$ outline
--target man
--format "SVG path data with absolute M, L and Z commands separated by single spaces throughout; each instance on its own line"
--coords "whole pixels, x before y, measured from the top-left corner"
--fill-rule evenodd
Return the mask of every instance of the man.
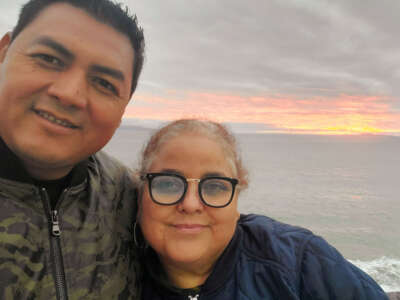
M 31 0 L 22 8 L 18 23 L 12 33 L 5 34 L 0 42 L 0 299 L 138 299 L 136 257 L 132 250 L 131 223 L 135 214 L 134 199 L 135 194 L 127 170 L 103 153 L 97 153 L 109 140 L 120 123 L 125 108 L 135 90 L 142 67 L 144 54 L 144 39 L 135 17 L 131 17 L 124 9 L 108 0 Z

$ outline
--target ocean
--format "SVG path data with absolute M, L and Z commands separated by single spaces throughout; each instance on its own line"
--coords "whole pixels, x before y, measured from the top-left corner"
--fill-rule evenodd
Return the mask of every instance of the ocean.
M 328 136 L 277 134 L 236 134 L 244 163 L 249 171 L 250 183 L 248 189 L 242 192 L 239 199 L 239 212 L 264 214 L 283 222 L 304 227 L 323 237 L 349 260 L 369 274 L 379 283 L 386 292 L 400 290 L 400 137 L 364 135 L 356 136 Z M 129 166 L 135 167 L 139 155 L 152 130 L 144 128 L 129 126 L 121 126 L 104 150 Z

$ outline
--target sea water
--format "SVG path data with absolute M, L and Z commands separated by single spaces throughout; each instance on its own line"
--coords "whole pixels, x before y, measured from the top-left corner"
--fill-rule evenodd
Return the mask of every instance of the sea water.
M 240 212 L 264 214 L 283 222 L 304 227 L 323 237 L 348 259 L 373 277 L 385 291 L 400 291 L 400 150 L 400 137 L 362 135 L 364 136 L 331 136 L 256 134 L 236 134 L 244 163 L 249 171 L 249 188 L 240 194 L 239 206 Z M 131 167 L 135 167 L 140 153 L 152 130 L 127 126 L 120 128 L 105 150 Z

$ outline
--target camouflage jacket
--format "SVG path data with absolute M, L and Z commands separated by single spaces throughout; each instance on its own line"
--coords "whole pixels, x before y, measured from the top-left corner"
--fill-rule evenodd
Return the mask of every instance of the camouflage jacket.
M 64 190 L 54 209 L 50 209 L 50 201 L 45 190 L 30 184 L 15 181 L 5 178 L 0 178 L 0 300 L 24 300 L 41 299 L 45 300 L 106 299 L 132 300 L 139 299 L 136 281 L 138 274 L 136 255 L 132 246 L 131 226 L 135 213 L 135 191 L 126 168 L 103 153 L 99 153 L 89 158 L 87 179 L 80 184 Z

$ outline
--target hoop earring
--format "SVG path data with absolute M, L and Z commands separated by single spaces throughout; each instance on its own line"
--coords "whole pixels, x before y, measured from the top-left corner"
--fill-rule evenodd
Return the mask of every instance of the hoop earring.
M 141 232 L 140 228 L 137 224 L 137 220 L 136 222 L 135 220 L 133 230 L 134 243 L 137 248 L 142 249 L 146 249 L 148 248 L 148 244 L 144 237 L 142 232 Z M 138 239 L 136 231 L 138 230 L 136 230 L 137 226 L 139 230 L 140 240 Z

